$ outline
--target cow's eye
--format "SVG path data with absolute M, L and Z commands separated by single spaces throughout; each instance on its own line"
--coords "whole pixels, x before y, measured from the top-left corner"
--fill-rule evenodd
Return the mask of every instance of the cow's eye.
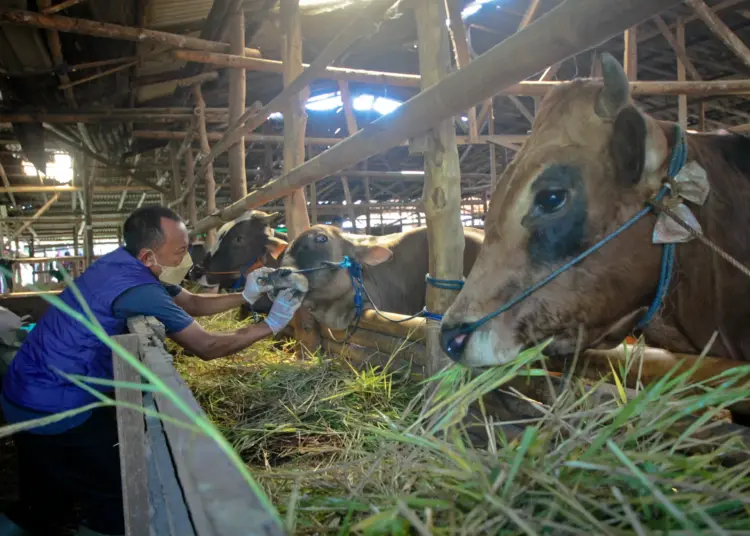
M 236 243 L 241 243 L 245 240 L 244 239 L 243 235 L 239 235 L 235 237 L 234 236 L 233 242 Z
M 318 243 L 325 243 L 328 241 L 328 237 L 325 235 L 320 234 L 315 236 L 315 242 Z
M 560 210 L 566 203 L 568 199 L 568 193 L 566 190 L 558 189 L 540 190 L 536 195 L 534 201 L 534 212 L 540 215 L 554 213 Z

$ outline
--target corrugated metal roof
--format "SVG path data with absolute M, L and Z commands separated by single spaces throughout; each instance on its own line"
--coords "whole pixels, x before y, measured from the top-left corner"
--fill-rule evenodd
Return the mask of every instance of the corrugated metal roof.
M 146 27 L 155 29 L 172 26 L 177 26 L 192 23 L 203 20 L 208 16 L 213 4 L 213 0 L 151 0 L 148 7 L 146 15 Z

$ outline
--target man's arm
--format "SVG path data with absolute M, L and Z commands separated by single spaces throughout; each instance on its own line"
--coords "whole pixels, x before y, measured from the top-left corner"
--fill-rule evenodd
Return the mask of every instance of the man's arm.
M 242 350 L 256 342 L 272 334 L 271 328 L 264 322 L 257 324 L 252 324 L 235 331 L 220 333 L 212 333 L 205 331 L 198 322 L 193 321 L 188 327 L 176 333 L 169 334 L 169 337 L 182 347 L 206 361 L 234 354 Z
M 208 316 L 224 312 L 239 307 L 247 302 L 240 293 L 216 295 L 196 295 L 182 288 L 180 293 L 173 297 L 175 303 L 183 309 L 190 315 L 194 317 Z

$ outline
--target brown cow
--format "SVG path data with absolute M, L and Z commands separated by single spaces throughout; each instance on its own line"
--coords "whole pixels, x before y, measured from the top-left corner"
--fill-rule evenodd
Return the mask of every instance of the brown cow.
M 663 246 L 651 243 L 657 217 L 650 213 L 599 250 L 511 308 L 472 331 L 471 324 L 483 318 L 609 234 L 646 206 L 662 187 L 677 139 L 675 125 L 648 117 L 633 104 L 626 75 L 618 62 L 610 55 L 601 56 L 604 83 L 579 79 L 554 89 L 543 102 L 528 140 L 506 171 L 493 194 L 485 228 L 486 240 L 464 287 L 442 322 L 443 347 L 454 360 L 470 366 L 489 366 L 509 362 L 525 347 L 554 336 L 548 353 L 562 355 L 573 353 L 581 325 L 584 348 L 619 345 L 654 300 L 659 278 Z M 741 360 L 750 360 L 750 280 L 696 239 L 676 246 L 675 267 L 664 305 L 643 331 L 649 344 L 678 352 L 699 353 L 717 329 L 721 335 L 711 354 Z M 711 189 L 704 206 L 688 203 L 707 237 L 747 266 L 750 260 L 747 232 L 750 227 L 750 139 L 741 136 L 687 133 L 687 161 L 698 163 L 707 173 Z
M 304 270 L 324 266 L 325 262 L 340 262 L 346 255 L 362 264 L 363 285 L 377 308 L 383 311 L 408 315 L 421 311 L 425 307 L 426 279 L 429 263 L 427 229 L 423 227 L 400 233 L 377 237 L 347 234 L 335 227 L 327 225 L 315 225 L 300 235 L 289 245 L 282 262 L 282 267 Z M 308 291 L 304 303 L 318 322 L 332 329 L 345 330 L 355 319 L 354 290 L 347 270 L 332 267 L 307 273 Z M 483 231 L 465 227 L 464 275 L 470 270 L 479 251 L 483 238 Z M 369 309 L 373 306 L 365 299 L 364 309 Z M 298 273 L 291 277 L 301 277 Z

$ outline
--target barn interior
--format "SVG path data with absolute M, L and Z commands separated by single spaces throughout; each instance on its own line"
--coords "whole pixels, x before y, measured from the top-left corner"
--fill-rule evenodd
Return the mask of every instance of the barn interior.
M 427 225 L 425 153 L 411 140 L 392 140 L 391 148 L 344 167 L 324 166 L 300 189 L 304 205 L 288 204 L 281 195 L 266 201 L 275 181 L 384 118 L 398 118 L 404 104 L 419 95 L 426 67 L 420 64 L 419 10 L 429 10 L 429 0 L 61 0 L 0 0 L 0 252 L 15 263 L 2 288 L 9 294 L 0 304 L 36 319 L 48 305 L 40 296 L 64 288 L 60 266 L 77 276 L 98 257 L 122 245 L 122 223 L 133 210 L 149 204 L 169 205 L 185 219 L 196 243 L 213 243 L 216 224 L 234 218 L 245 197 L 256 195 L 252 208 L 283 215 L 280 231 L 290 230 L 291 211 L 305 211 L 311 224 L 343 220 L 343 228 L 359 234 L 387 234 Z M 530 525 L 522 505 L 525 488 L 548 489 L 539 474 L 504 488 L 503 500 L 513 496 L 511 509 L 489 499 L 492 507 L 473 519 L 482 502 L 462 479 L 469 475 L 495 478 L 512 465 L 520 441 L 525 454 L 534 439 L 528 431 L 488 451 L 507 449 L 508 460 L 486 471 L 486 451 L 466 454 L 467 464 L 443 464 L 425 485 L 441 497 L 430 503 L 417 481 L 433 462 L 424 452 L 404 451 L 408 429 L 386 449 L 406 475 L 378 473 L 378 485 L 357 505 L 354 500 L 380 462 L 361 438 L 364 428 L 342 432 L 317 409 L 304 414 L 312 420 L 299 425 L 297 443 L 286 419 L 270 418 L 275 429 L 255 436 L 246 430 L 263 425 L 249 415 L 232 396 L 252 398 L 250 386 L 275 394 L 259 397 L 266 416 L 285 395 L 263 374 L 246 363 L 254 358 L 280 376 L 305 370 L 333 380 L 309 400 L 329 405 L 344 384 L 363 406 L 336 405 L 337 418 L 350 410 L 356 420 L 386 414 L 389 423 L 407 428 L 424 417 L 406 418 L 391 406 L 407 410 L 412 397 L 428 397 L 402 378 L 357 372 L 328 363 L 319 368 L 290 359 L 294 348 L 275 342 L 211 368 L 170 346 L 200 405 L 256 470 L 277 508 L 292 518 L 300 500 L 299 524 L 289 533 L 456 533 L 513 527 L 508 534 L 591 530 L 614 534 L 628 527 L 669 530 L 672 513 L 681 527 L 723 527 L 715 534 L 750 528 L 745 511 L 750 480 L 742 474 L 750 460 L 732 457 L 739 468 L 723 479 L 690 473 L 691 492 L 706 509 L 681 515 L 689 499 L 678 499 L 679 508 L 657 492 L 658 514 L 643 522 L 651 506 L 625 498 L 615 483 L 609 521 L 580 513 L 602 497 L 593 494 L 572 505 L 581 517 L 560 522 L 560 505 L 533 511 L 560 523 Z M 605 50 L 621 60 L 635 91 L 634 98 L 646 113 L 696 132 L 750 132 L 750 0 L 687 0 L 657 13 L 620 34 L 547 66 L 453 117 L 460 170 L 461 225 L 483 229 L 492 191 L 529 135 L 541 100 L 552 85 L 580 77 L 601 77 L 598 55 Z M 446 19 L 443 46 L 449 48 L 448 72 L 457 72 L 519 32 L 534 30 L 534 22 L 577 0 L 444 0 L 435 0 Z M 332 505 L 322 494 L 355 478 L 341 467 L 349 458 L 360 473 L 346 491 L 348 502 Z M 677 464 L 657 457 L 663 446 L 654 446 L 647 462 L 674 470 L 658 486 L 681 479 Z M 439 482 L 442 470 L 473 506 L 446 504 L 451 487 Z M 296 77 L 325 57 L 303 89 L 286 93 Z M 725 519 L 711 494 L 731 480 Z M 635 416 L 651 428 L 666 419 L 661 413 L 644 411 Z M 601 405 L 597 425 L 605 429 L 617 402 Z M 706 463 L 724 464 L 724 444 L 711 447 Z M 217 329 L 237 325 L 234 316 L 210 320 Z M 244 121 L 243 140 L 233 145 L 226 140 Z M 686 416 L 696 399 L 673 401 Z M 606 461 L 609 476 L 619 455 L 615 445 Z M 377 498 L 400 490 L 405 498 L 379 503 Z M 439 530 L 460 509 L 458 527 Z M 328 340 L 325 349 L 347 353 L 345 346 Z M 363 30 L 355 37 L 345 33 L 357 20 Z M 559 42 L 537 35 L 539 49 Z M 670 386 L 669 396 L 689 389 L 682 383 Z M 9 450 L 11 443 L 0 443 L 0 465 Z M 455 400 L 439 415 L 448 423 Z M 292 405 L 299 412 L 306 402 L 295 398 Z M 632 436 L 621 436 L 616 444 L 631 444 Z M 568 399 L 570 414 L 583 410 Z M 644 488 L 653 491 L 654 481 L 646 478 Z M 548 501 L 563 501 L 553 492 Z M 572 476 L 564 485 L 578 486 Z

